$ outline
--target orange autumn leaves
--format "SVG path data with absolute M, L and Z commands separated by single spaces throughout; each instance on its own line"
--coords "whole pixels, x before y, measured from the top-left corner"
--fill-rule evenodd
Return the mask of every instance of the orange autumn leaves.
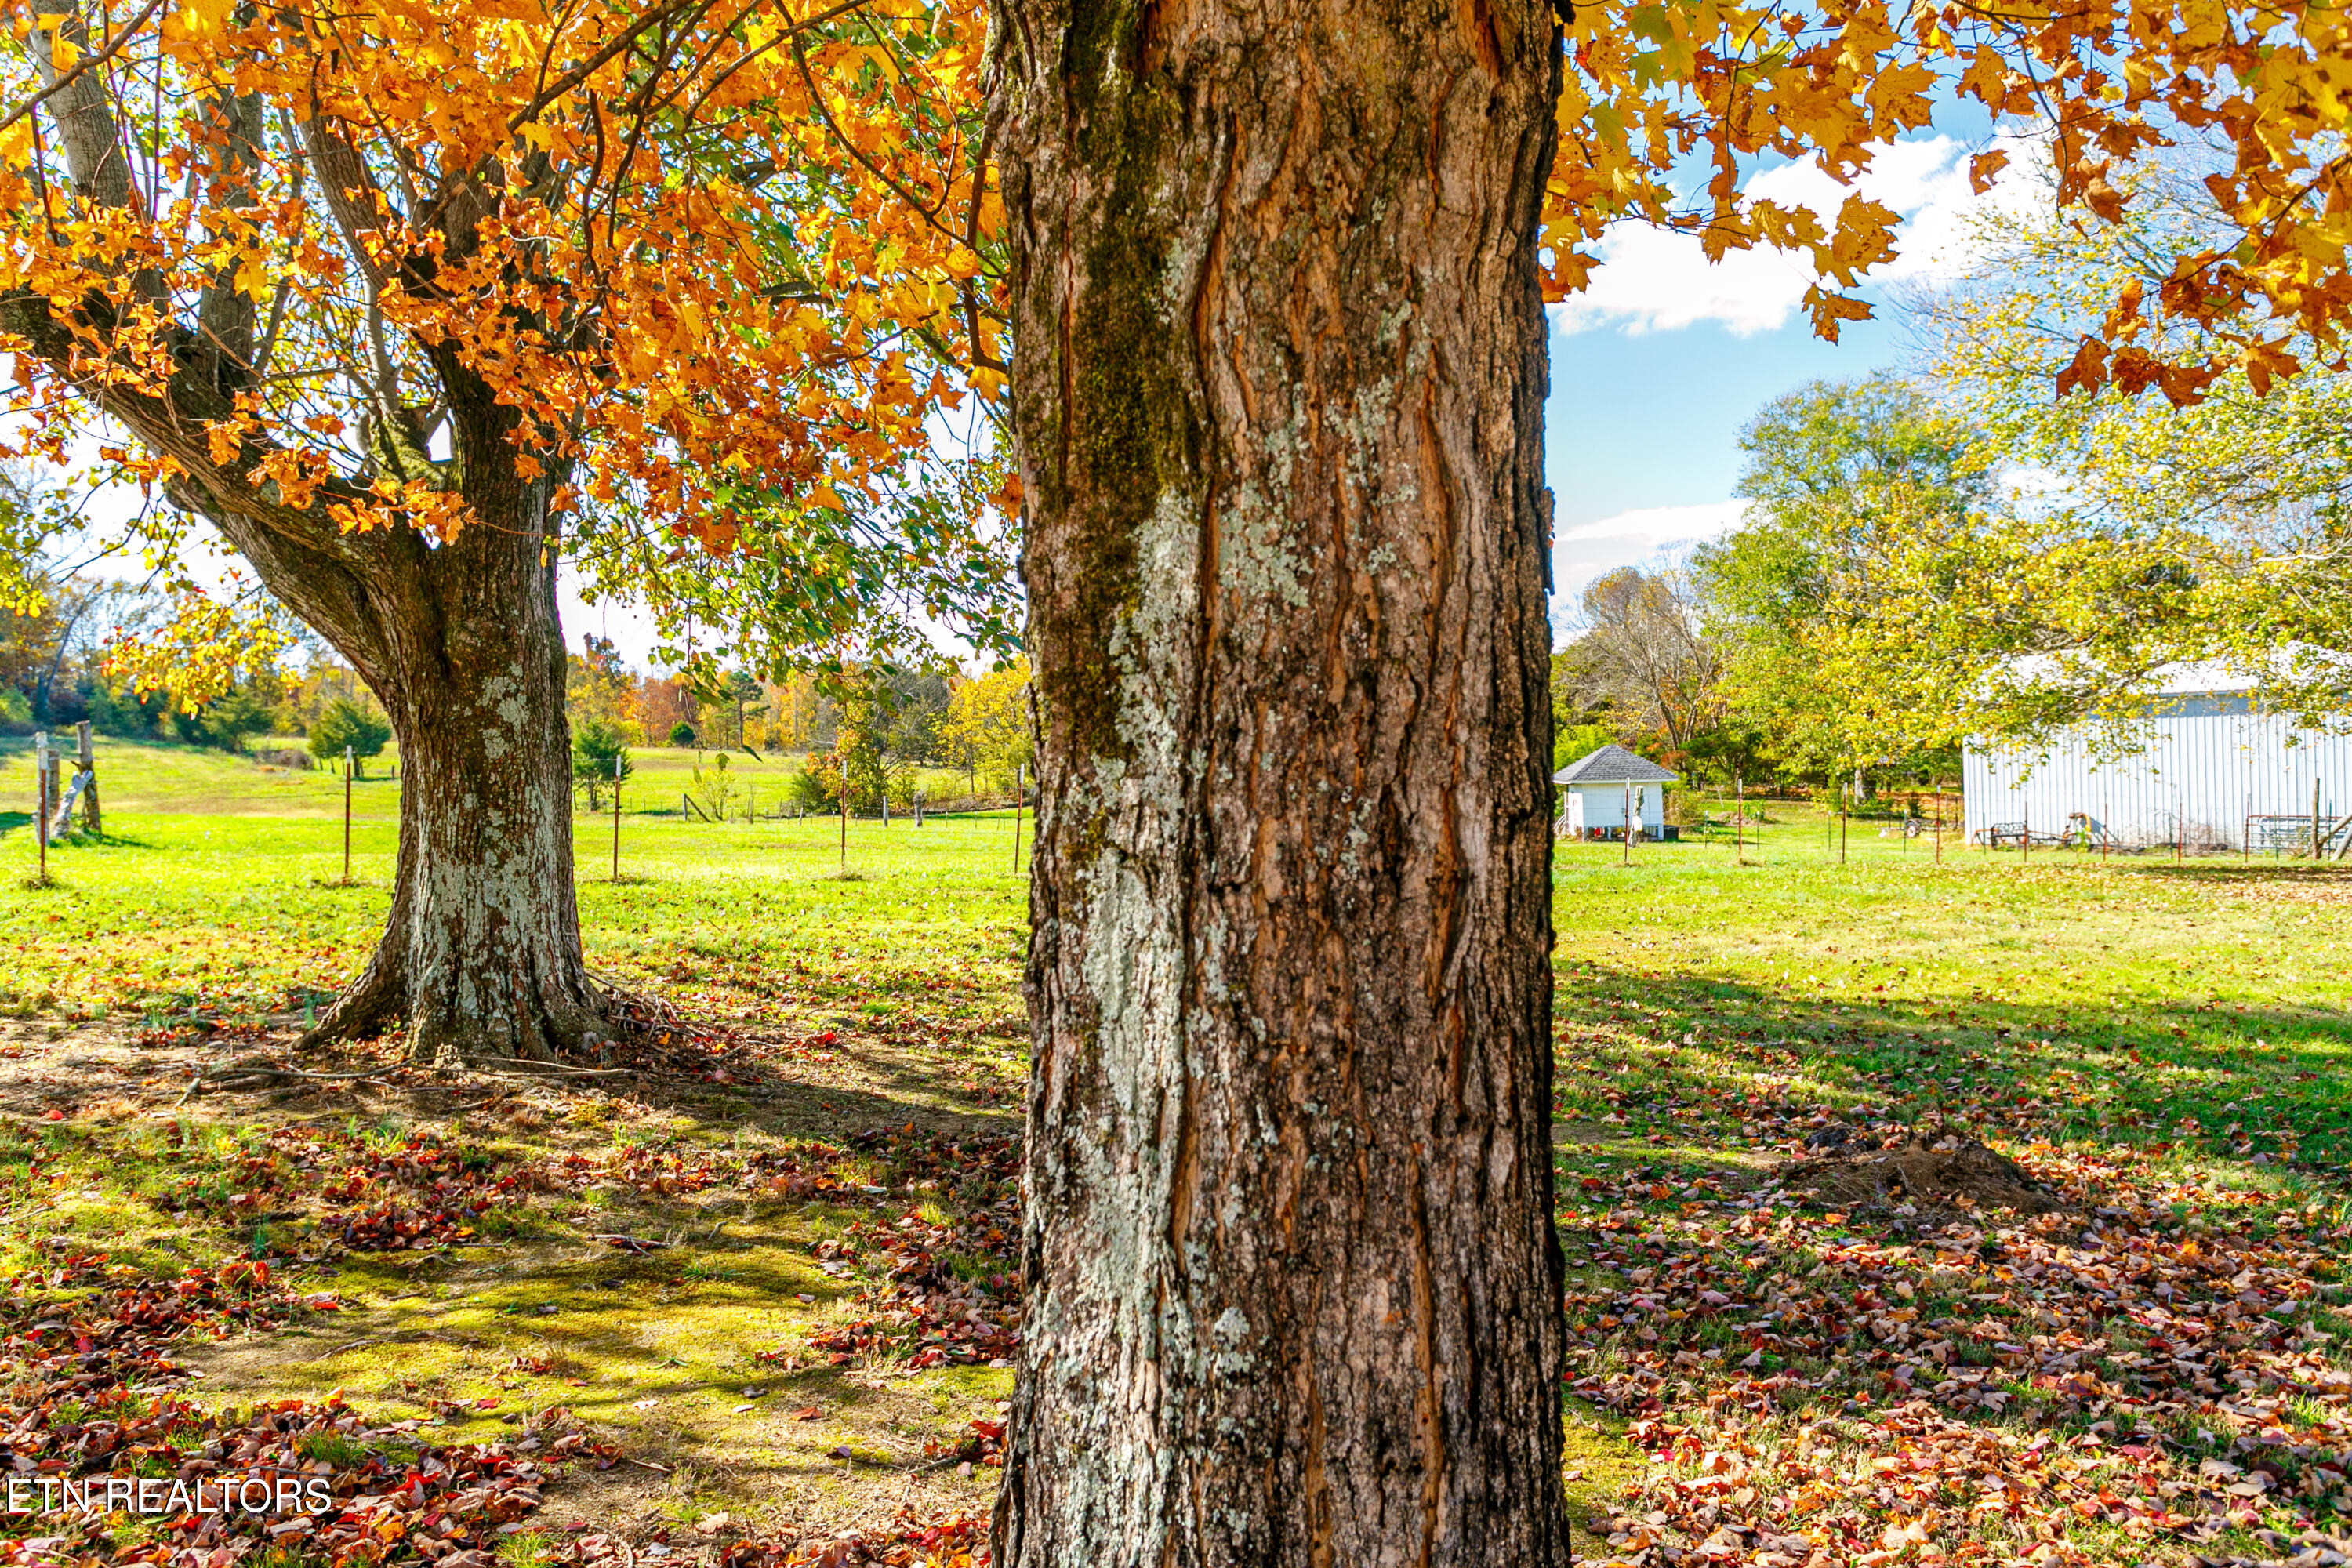
M 730 526 L 723 497 L 749 485 L 856 505 L 927 440 L 925 418 L 961 395 L 951 375 L 992 396 L 1000 349 L 986 247 L 995 201 L 975 156 L 981 18 L 976 5 L 889 0 L 686 0 L 625 7 L 523 0 L 386 0 L 359 7 L 182 0 L 101 15 L 39 3 L 0 5 L 16 46 L 0 69 L 0 292 L 39 294 L 76 334 L 72 354 L 18 355 L 22 447 L 62 456 L 88 397 L 147 395 L 185 412 L 188 350 L 223 346 L 242 373 L 232 404 L 130 471 L 152 481 L 208 466 L 208 487 L 366 531 L 399 522 L 446 536 L 468 525 L 466 487 L 481 462 L 449 414 L 457 381 L 504 409 L 513 479 L 714 539 Z M 70 155 L 75 105 L 99 80 L 123 148 L 99 169 Z
M 558 510 L 616 510 L 721 551 L 735 542 L 747 492 L 841 511 L 885 503 L 893 474 L 928 447 L 935 413 L 1003 388 L 1002 216 L 979 129 L 986 16 L 976 0 L 645 0 L 621 6 L 554 0 L 372 0 L 362 7 L 163 0 L 140 7 L 0 0 L 15 47 L 0 68 L 0 294 L 41 298 L 73 331 L 71 350 L 17 356 L 16 447 L 63 457 L 98 390 L 170 404 L 175 437 L 122 468 L 144 481 L 208 468 L 211 489 L 362 531 L 400 523 L 445 536 L 469 525 L 467 488 L 480 467 L 434 385 L 458 377 L 510 412 L 511 478 L 547 486 Z M 1610 224 L 1643 220 L 1696 233 L 1710 256 L 1762 244 L 1799 254 L 1820 278 L 1804 302 L 1819 332 L 1870 313 L 1853 289 L 1893 254 L 1898 215 L 1856 192 L 1832 215 L 1742 194 L 1759 165 L 1807 158 L 1846 182 L 1954 95 L 2047 134 L 2062 199 L 2105 220 L 2122 213 L 2133 162 L 2198 139 L 2227 151 L 2206 184 L 2226 232 L 2118 306 L 2070 366 L 2066 386 L 2154 386 L 2180 402 L 2231 369 L 2263 383 L 2298 368 L 2289 337 L 2331 343 L 2352 302 L 2342 260 L 2352 201 L 2342 149 L 2347 22 L 2310 4 L 2076 0 L 1992 8 L 1843 0 L 1805 5 L 1605 0 L 1573 11 L 1543 234 L 1546 287 L 1556 298 L 1582 286 Z M 193 346 L 244 366 L 229 405 L 190 421 L 184 385 Z M 93 83 L 112 119 L 114 151 L 74 147 Z M 2142 347 L 2154 321 L 2196 327 L 2200 355 Z M 1981 187 L 2007 156 L 1993 149 L 1970 165 Z
M 2241 368 L 2259 387 L 2297 367 L 2283 345 L 2297 333 L 2331 344 L 2352 310 L 2343 253 L 2352 232 L 2352 164 L 2342 143 L 2352 58 L 2352 16 L 2306 0 L 2246 5 L 2216 0 L 2037 0 L 2000 6 L 1832 0 L 1803 6 L 1609 0 L 1576 6 L 1559 118 L 1561 146 L 1546 212 L 1547 285 L 1555 299 L 1581 287 L 1592 259 L 1583 248 L 1613 222 L 1633 217 L 1699 234 L 1710 256 L 1762 244 L 1800 253 L 1823 281 L 1805 297 L 1817 331 L 1834 339 L 1840 321 L 1869 314 L 1847 291 L 1868 268 L 1890 258 L 1895 213 L 1856 194 L 1832 217 L 1743 196 L 1740 186 L 1759 160 L 1810 159 L 1844 181 L 1867 165 L 1870 146 L 1927 125 L 1937 100 L 1963 99 L 2046 137 L 2059 201 L 2109 223 L 2122 216 L 2133 164 L 2150 156 L 2206 165 L 2217 233 L 2210 247 L 2180 258 L 2084 342 L 2066 385 L 2156 387 L 2176 402 L 2194 401 L 2216 376 Z M 2158 319 L 2200 336 L 2199 353 L 2159 355 L 2139 343 Z M 1996 148 L 1971 160 L 1971 183 L 1982 192 L 2009 156 Z M 1685 199 L 1679 185 L 1695 166 L 1708 174 L 1701 199 Z

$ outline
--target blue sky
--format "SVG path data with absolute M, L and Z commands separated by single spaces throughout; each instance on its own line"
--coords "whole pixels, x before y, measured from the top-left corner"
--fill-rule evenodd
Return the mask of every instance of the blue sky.
M 1913 344 L 1875 288 L 1876 318 L 1847 325 L 1836 345 L 1814 338 L 1798 303 L 1812 279 L 1799 259 L 1769 252 L 1735 253 L 1718 266 L 1706 263 L 1695 239 L 1630 228 L 1608 236 L 1589 289 L 1553 310 L 1552 385 L 1546 426 L 1548 476 L 1555 494 L 1554 623 L 1556 633 L 1573 618 L 1576 596 L 1593 577 L 1616 566 L 1665 562 L 1738 523 L 1738 431 L 1769 400 L 1816 379 L 1852 379 L 1907 366 Z M 2013 184 L 1980 199 L 1969 190 L 1965 159 L 1981 142 L 1933 133 L 1883 148 L 1860 188 L 1904 216 L 1895 260 L 1875 274 L 1880 284 L 1933 284 L 1963 258 L 1969 217 L 1981 202 L 2004 198 Z M 1789 164 L 1751 180 L 1749 192 L 1832 213 L 1845 193 L 1809 164 Z
M 1552 393 L 1546 410 L 1547 475 L 1555 494 L 1555 598 L 1568 598 L 1600 572 L 1684 547 L 1727 527 L 1736 514 L 1732 495 L 1741 464 L 1738 434 L 1766 402 L 1814 380 L 1858 378 L 1902 363 L 1904 346 L 1899 327 L 1882 320 L 1847 324 L 1838 344 L 1822 342 L 1798 319 L 1780 328 L 1742 335 L 1715 320 L 1672 330 L 1635 331 L 1615 324 L 1553 333 Z

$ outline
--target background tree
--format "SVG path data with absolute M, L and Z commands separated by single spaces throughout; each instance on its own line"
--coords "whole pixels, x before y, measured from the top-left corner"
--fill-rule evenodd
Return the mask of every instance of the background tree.
M 1587 586 L 1580 597 L 1575 640 L 1563 658 L 1555 658 L 1555 677 L 1564 668 L 1571 674 L 1570 700 L 1580 709 L 1601 709 L 1616 716 L 1619 731 L 1637 745 L 1647 738 L 1672 761 L 1686 761 L 1697 738 L 1721 717 L 1721 654 L 1701 626 L 1699 608 L 1692 585 L 1683 574 L 1671 569 L 1652 574 L 1627 566 L 1604 574 Z
M 1017 771 L 1025 770 L 1034 777 L 1034 733 L 1030 712 L 1030 668 L 1026 659 L 1015 659 L 955 687 L 938 728 L 939 743 L 956 764 L 963 766 L 973 782 L 983 770 L 995 788 L 1011 790 Z
M 1982 557 L 1951 595 L 1970 619 L 1943 616 L 1952 635 L 1978 634 L 1969 654 L 1988 666 L 2019 644 L 2033 647 L 2032 680 L 2057 700 L 2025 711 L 2024 733 L 2084 716 L 2126 731 L 2145 710 L 2151 673 L 2173 659 L 2224 659 L 2258 679 L 2261 700 L 2313 726 L 2339 721 L 2352 702 L 2352 384 L 2326 345 L 2293 331 L 2273 345 L 2301 370 L 2287 377 L 2276 354 L 2262 354 L 2200 382 L 2199 396 L 2179 405 L 2145 395 L 2148 363 L 2183 372 L 2210 363 L 2216 334 L 2196 317 L 2133 293 L 2143 272 L 2183 267 L 2229 229 L 2206 177 L 2226 174 L 2210 153 L 2152 163 L 2126 183 L 2130 205 L 2116 224 L 2086 224 L 2042 200 L 2000 205 L 1975 221 L 1972 271 L 1915 306 L 1933 345 L 1929 373 L 1981 434 L 1987 454 L 2036 474 L 2037 490 L 1984 516 L 1973 546 Z M 2105 330 L 2105 300 L 2136 299 L 2116 332 L 2142 368 L 2092 376 L 2074 368 L 2086 336 Z
M 591 812 L 604 809 L 604 791 L 634 774 L 627 731 L 618 723 L 592 717 L 573 726 L 572 732 L 572 771 L 574 783 L 585 792 Z
M 189 704 L 173 703 L 168 710 L 168 721 L 175 736 L 184 743 L 212 747 L 233 752 L 241 751 L 248 736 L 269 733 L 275 726 L 274 709 L 281 692 L 278 681 L 266 678 L 244 681 L 215 695 Z
M 1769 404 L 1741 433 L 1746 462 L 1738 489 L 1751 504 L 1739 528 L 1695 552 L 1692 569 L 1708 634 L 1722 648 L 1721 696 L 1737 722 L 1762 737 L 1775 763 L 1790 773 L 1825 778 L 1918 742 L 1949 744 L 1957 714 L 1930 679 L 1898 695 L 1885 667 L 1835 657 L 1834 644 L 1867 622 L 1895 637 L 1917 628 L 1889 613 L 1885 599 L 1897 590 L 1889 574 L 1921 530 L 1961 531 L 1995 491 L 1977 432 L 1912 386 L 1890 377 L 1858 383 L 1817 383 Z
M 708 766 L 698 763 L 692 771 L 692 794 L 709 816 L 722 821 L 727 819 L 733 801 L 740 797 L 743 787 L 731 774 L 731 752 L 720 749 L 713 754 Z
M 348 749 L 357 776 L 363 776 L 364 763 L 383 752 L 394 734 L 387 718 L 372 705 L 337 698 L 328 707 L 309 731 L 308 746 L 311 755 L 328 763 L 341 762 Z
M 318 1030 L 329 1038 L 404 1019 L 422 1059 L 542 1054 L 616 1025 L 582 962 L 572 884 L 563 658 L 553 584 L 564 552 L 671 605 L 666 574 L 697 552 L 740 559 L 734 601 L 782 647 L 806 634 L 893 636 L 917 608 L 986 597 L 988 549 L 961 546 L 985 487 L 921 454 L 928 414 L 961 395 L 940 372 L 991 360 L 975 239 L 986 216 L 971 104 L 981 31 L 968 10 L 669 0 L 633 7 L 352 8 L 180 0 L 128 15 L 75 0 L 16 20 L 26 47 L 0 67 L 0 338 L 21 374 L 19 447 L 63 460 L 85 422 L 104 423 L 103 463 L 215 528 L 377 693 L 403 742 L 402 849 L 385 942 Z
M 894 761 L 892 743 L 898 718 L 896 697 L 887 670 L 870 666 L 849 673 L 839 682 L 834 694 L 839 709 L 833 759 L 842 774 L 854 807 L 879 807 L 887 795 L 890 768 Z
M 637 680 L 620 658 L 616 646 L 610 640 L 590 633 L 583 637 L 581 653 L 566 655 L 566 712 L 572 728 L 593 722 L 632 738 L 643 733 L 638 725 L 639 695 Z
M 724 692 L 731 715 L 731 742 L 736 746 L 748 748 L 747 715 L 755 710 L 764 694 L 760 681 L 748 671 L 738 669 L 729 673 L 725 679 Z

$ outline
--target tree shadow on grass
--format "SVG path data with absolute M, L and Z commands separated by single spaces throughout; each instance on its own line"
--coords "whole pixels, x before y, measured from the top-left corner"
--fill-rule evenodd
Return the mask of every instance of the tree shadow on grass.
M 2280 861 L 2263 857 L 2250 863 L 2218 863 L 2214 862 L 2156 863 L 2134 868 L 2138 873 L 2168 880 L 2229 885 L 2246 883 L 2274 887 L 2281 884 L 2352 889 L 2352 862 Z
M 2182 998 L 2111 1009 L 2097 996 L 2066 1006 L 1980 1000 L 1829 999 L 1707 976 L 1650 974 L 1588 964 L 1582 980 L 1557 990 L 1557 1022 L 1621 1045 L 1634 1059 L 1629 1078 L 1696 1105 L 1719 1104 L 1718 1130 L 1734 1131 L 1759 1082 L 1875 1102 L 1906 1116 L 2032 1123 L 2052 1138 L 2084 1138 L 2137 1147 L 2169 1144 L 2226 1157 L 2295 1158 L 2321 1168 L 2352 1165 L 2352 1016 L 2320 1006 L 2220 1006 Z M 1590 1052 L 1574 1046 L 1561 1051 L 1563 1082 L 1597 1081 Z M 1705 1124 L 1685 1122 L 1678 1136 L 1704 1142 Z M 1627 1078 L 1624 1061 L 1606 1064 L 1607 1072 Z

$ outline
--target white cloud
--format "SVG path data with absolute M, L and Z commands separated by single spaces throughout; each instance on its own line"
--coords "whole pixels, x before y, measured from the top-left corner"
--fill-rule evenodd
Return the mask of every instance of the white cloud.
M 1717 321 L 1741 337 L 1787 325 L 1815 277 L 1801 255 L 1761 247 L 1727 253 L 1719 263 L 1708 263 L 1696 237 L 1629 224 L 1611 231 L 1599 245 L 1601 259 L 1585 290 L 1554 308 L 1554 321 L 1564 334 L 1613 324 L 1635 334 Z M 1868 275 L 1876 283 L 1947 278 L 1966 260 L 1968 222 L 1984 205 L 2022 200 L 2028 185 L 2016 172 L 2028 163 L 2022 145 L 2000 142 L 2012 154 L 2012 166 L 1983 196 L 1972 192 L 1967 169 L 1971 148 L 1949 137 L 1938 136 L 1877 144 L 1872 166 L 1847 188 L 1810 162 L 1784 164 L 1750 180 L 1748 195 L 1809 208 L 1829 222 L 1853 190 L 1902 214 L 1895 259 Z
M 1564 611 L 1572 607 L 1587 585 L 1604 574 L 1621 567 L 1677 559 L 1696 546 L 1736 528 L 1748 503 L 1734 500 L 1694 505 L 1636 509 L 1559 531 L 1553 544 L 1553 599 Z

